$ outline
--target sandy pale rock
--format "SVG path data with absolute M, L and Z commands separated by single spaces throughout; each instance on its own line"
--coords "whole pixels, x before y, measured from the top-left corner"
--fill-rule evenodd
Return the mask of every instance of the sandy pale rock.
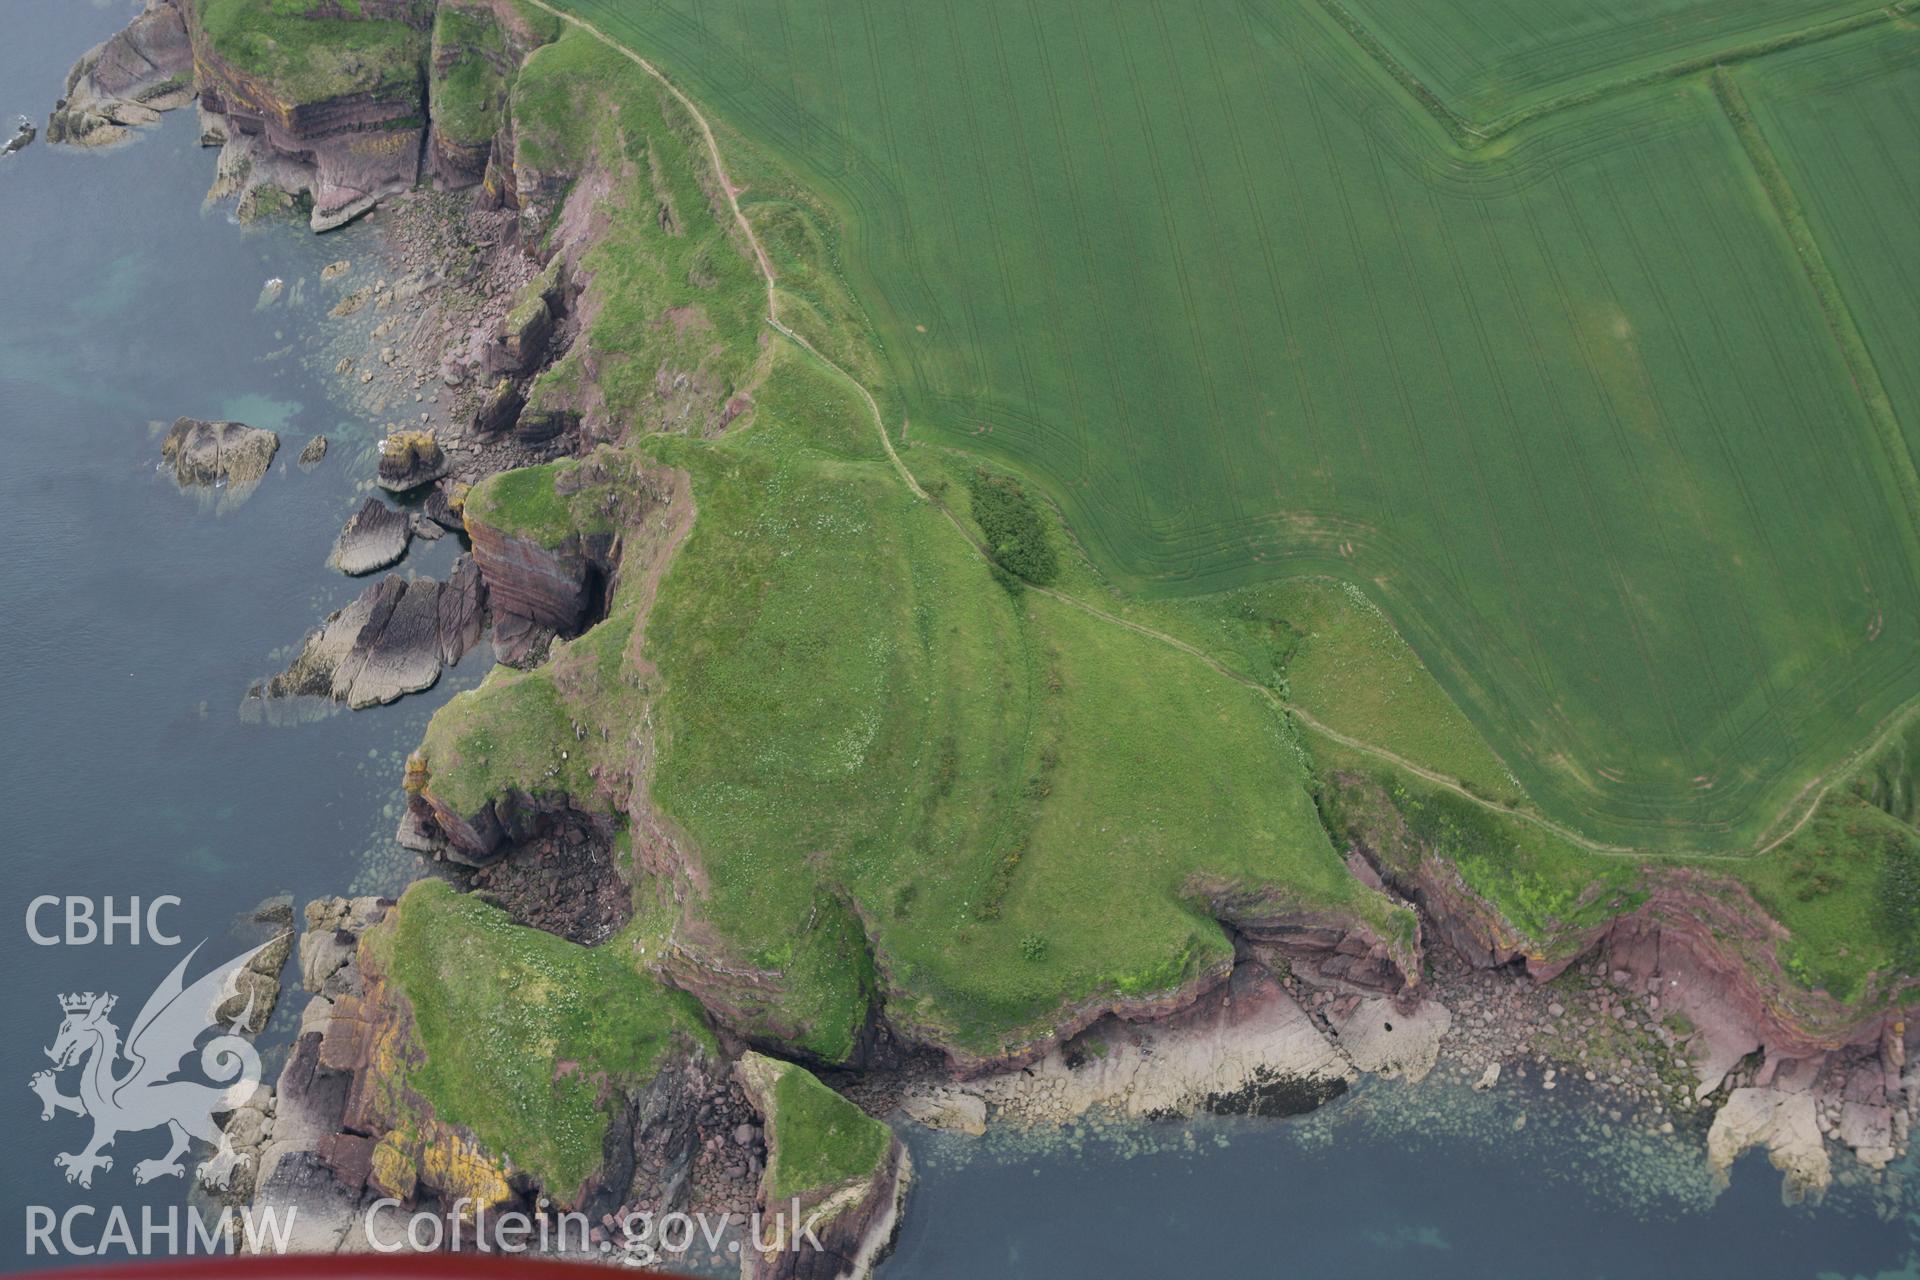
M 1338 1032 L 1338 1043 L 1360 1071 L 1415 1082 L 1425 1079 L 1437 1060 L 1441 1041 L 1452 1026 L 1452 1015 L 1446 1007 L 1431 999 L 1405 1014 L 1386 999 L 1371 999 L 1362 1001 Z
M 1733 1090 L 1714 1119 L 1708 1135 L 1707 1151 L 1710 1166 L 1723 1182 L 1737 1156 L 1752 1147 L 1765 1147 L 1772 1165 L 1785 1175 L 1782 1194 L 1787 1203 L 1797 1203 L 1810 1194 L 1818 1197 L 1831 1182 L 1831 1168 L 1818 1126 L 1816 1099 L 1809 1093 L 1788 1093 L 1773 1089 L 1740 1088 Z
M 1897 1155 L 1894 1134 L 1894 1110 L 1884 1105 L 1847 1101 L 1842 1106 L 1838 1130 L 1840 1140 L 1853 1149 L 1861 1162 L 1875 1169 L 1884 1168 Z
M 1225 987 L 1203 995 L 1192 1007 L 1160 1022 L 1135 1024 L 1109 1016 L 1025 1070 L 988 1077 L 977 1083 L 981 1094 L 1015 1122 L 1059 1123 L 1097 1109 L 1135 1117 L 1166 1117 L 1199 1113 L 1283 1115 L 1306 1111 L 1342 1093 L 1355 1076 L 1353 1068 L 1284 989 L 1265 970 L 1243 965 Z
M 987 1113 L 986 1102 L 976 1095 L 956 1090 L 941 1089 L 925 1094 L 912 1095 L 902 1100 L 902 1108 L 911 1119 L 928 1128 L 955 1131 L 977 1136 L 985 1133 Z

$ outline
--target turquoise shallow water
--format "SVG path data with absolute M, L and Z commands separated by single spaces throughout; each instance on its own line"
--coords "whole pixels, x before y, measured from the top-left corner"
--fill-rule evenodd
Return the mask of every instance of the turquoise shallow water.
M 36 947 L 24 933 L 25 904 L 36 895 L 180 896 L 168 926 L 220 955 L 234 915 L 277 891 L 306 897 L 404 881 L 415 865 L 391 847 L 400 764 L 434 705 L 478 675 L 471 661 L 430 694 L 385 709 L 278 729 L 246 724 L 236 711 L 248 682 L 276 668 L 307 627 L 358 590 L 321 563 L 368 473 L 373 426 L 333 399 L 314 346 L 324 333 L 318 267 L 373 252 L 366 227 L 316 239 L 295 228 L 242 229 L 200 203 L 214 166 L 185 112 L 133 145 L 97 156 L 34 147 L 0 164 L 0 790 L 6 815 L 0 933 L 8 1030 L 1 1049 L 0 1267 L 46 1263 L 22 1256 L 25 1205 L 170 1203 L 178 1184 L 139 1191 L 121 1166 L 88 1194 L 64 1184 L 50 1159 L 80 1141 L 72 1117 L 43 1125 L 25 1083 L 58 1025 L 57 992 L 110 989 L 137 1003 L 179 954 L 163 947 Z M 1810 1277 L 1916 1274 L 1909 1201 L 1868 1188 L 1838 1189 L 1821 1209 L 1785 1208 L 1763 1159 L 1747 1159 L 1724 1194 L 1707 1183 L 1698 1133 L 1663 1142 L 1612 1130 L 1571 1097 L 1372 1085 L 1309 1117 L 1279 1122 L 1216 1122 L 982 1142 L 911 1132 L 922 1177 L 885 1280 L 1112 1276 Z M 156 473 L 157 440 L 147 424 L 179 415 L 235 417 L 284 432 L 283 463 L 244 507 L 215 516 Z M 69 0 L 8 0 L 0 49 L 0 112 L 44 116 L 73 57 L 127 18 L 134 6 Z M 311 475 L 289 465 L 301 442 L 316 430 L 335 436 L 335 453 Z M 255 310 L 263 281 L 308 282 L 303 302 Z M 415 568 L 443 569 L 452 547 L 416 548 Z M 284 1040 L 296 1010 L 285 1008 L 270 1039 Z M 129 1166 L 155 1139 L 127 1140 Z

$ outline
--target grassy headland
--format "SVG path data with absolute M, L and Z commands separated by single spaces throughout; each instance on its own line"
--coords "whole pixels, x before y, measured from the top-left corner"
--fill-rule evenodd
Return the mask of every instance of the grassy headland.
M 573 31 L 531 56 L 512 94 L 516 135 L 544 165 L 602 186 L 607 231 L 582 260 L 591 318 L 581 339 L 596 356 L 607 409 L 635 466 L 673 466 L 690 474 L 697 519 L 635 636 L 642 573 L 630 549 L 609 617 L 540 671 L 497 674 L 437 715 L 425 751 L 435 796 L 464 808 L 509 789 L 557 789 L 638 750 L 636 728 L 651 748 L 650 803 L 685 836 L 694 862 L 682 948 L 695 959 L 774 975 L 763 1035 L 827 1062 L 847 1058 L 878 999 L 894 1023 L 931 1042 L 988 1054 L 1039 1036 L 1077 1005 L 1164 996 L 1231 962 L 1232 945 L 1202 899 L 1222 887 L 1399 940 L 1411 937 L 1411 919 L 1348 875 L 1315 815 L 1305 757 L 1285 718 L 1253 689 L 1039 593 L 1010 591 L 936 507 L 914 500 L 890 469 L 855 393 L 806 355 L 764 343 L 757 274 L 713 208 L 712 184 L 684 118 L 644 74 Z M 469 514 L 549 544 L 602 527 L 599 505 L 560 493 L 565 463 L 495 478 L 469 495 Z M 1072 551 L 1017 481 L 986 473 L 971 482 L 971 517 L 1020 580 L 1046 582 Z M 794 232 L 775 242 L 781 270 L 807 283 L 794 306 L 817 329 L 850 310 L 818 237 Z M 585 646 L 606 657 L 598 687 L 634 693 L 569 700 L 558 670 Z M 761 207 L 788 233 L 825 224 L 799 191 L 772 188 Z M 660 397 L 662 362 L 681 370 L 701 393 L 683 400 Z M 715 438 L 714 410 L 745 391 L 752 412 Z M 823 330 L 823 350 L 849 345 Z
M 593 365 L 590 431 L 632 470 L 667 467 L 689 475 L 698 520 L 651 596 L 654 545 L 634 538 L 607 619 L 538 671 L 495 675 L 437 715 L 425 749 L 435 795 L 462 809 L 510 789 L 633 796 L 677 836 L 673 868 L 636 886 L 644 899 L 685 903 L 672 943 L 690 968 L 756 974 L 739 1029 L 827 1063 L 848 1060 L 876 1009 L 911 1037 L 977 1056 L 1015 1048 L 1089 1006 L 1168 995 L 1232 961 L 1232 945 L 1207 903 L 1221 889 L 1398 941 L 1412 937 L 1411 914 L 1349 876 L 1338 854 L 1356 839 L 1404 873 L 1434 857 L 1491 907 L 1522 951 L 1553 957 L 1645 898 L 1645 867 L 1691 861 L 1746 885 L 1792 934 L 1781 955 L 1793 978 L 1848 1000 L 1886 970 L 1914 971 L 1911 788 L 1905 759 L 1878 758 L 1779 849 L 1754 860 L 1697 857 L 1702 845 L 1737 845 L 1859 717 L 1833 699 L 1768 759 L 1751 731 L 1803 694 L 1826 661 L 1833 691 L 1904 662 L 1903 649 L 1858 654 L 1859 599 L 1819 595 L 1825 535 L 1794 543 L 1805 561 L 1755 587 L 1766 616 L 1722 604 L 1768 540 L 1722 491 L 1738 481 L 1669 436 L 1640 440 L 1645 511 L 1601 519 L 1586 488 L 1553 506 L 1596 523 L 1546 530 L 1527 583 L 1486 584 L 1527 514 L 1474 496 L 1521 448 L 1493 447 L 1468 483 L 1397 503 L 1386 490 L 1426 471 L 1419 434 L 1388 440 L 1364 476 L 1330 451 L 1285 476 L 1313 494 L 1345 483 L 1346 514 L 1263 519 L 1253 503 L 1188 501 L 1176 514 L 1191 556 L 1114 531 L 1158 509 L 1130 498 L 1143 460 L 1061 465 L 1059 440 L 960 438 L 949 409 L 1029 421 L 988 395 L 940 400 L 948 353 L 909 358 L 947 449 L 898 443 L 931 504 L 902 486 L 854 389 L 762 326 L 763 286 L 684 108 L 621 55 L 572 28 L 530 58 L 508 97 L 520 159 L 601 221 L 578 274 L 588 282 L 581 342 L 535 385 L 577 401 Z M 889 416 L 914 403 L 878 342 L 918 351 L 892 321 L 869 329 L 850 291 L 838 216 L 739 135 L 724 140 L 795 329 L 870 386 Z M 1525 403 L 1665 422 L 1635 327 L 1672 325 L 1642 296 L 1616 298 L 1574 305 L 1562 287 L 1499 308 L 1513 335 L 1555 332 L 1584 354 L 1586 379 L 1560 396 L 1502 356 L 1487 385 L 1528 384 Z M 1694 175 L 1672 200 L 1690 210 L 1739 179 L 1740 154 L 1695 86 L 1617 108 L 1623 119 L 1658 122 L 1656 162 Z M 1814 344 L 1780 403 L 1823 403 L 1838 383 L 1763 207 L 1738 204 L 1722 244 L 1749 248 L 1743 296 L 1774 299 L 1790 337 Z M 545 545 L 608 528 L 604 510 L 561 493 L 562 465 L 499 477 L 475 491 L 473 508 Z M 1571 190 L 1517 183 L 1488 192 L 1503 219 L 1555 234 L 1582 218 Z M 1632 565 L 1635 600 L 1598 605 L 1609 634 L 1566 634 L 1570 613 L 1512 611 L 1601 578 L 1622 594 Z M 1690 608 L 1746 619 L 1739 645 L 1707 646 L 1645 684 L 1653 636 L 1690 652 Z M 1428 563 L 1372 524 L 1379 503 L 1439 522 L 1422 545 L 1476 547 L 1474 562 Z M 1698 566 L 1672 549 L 1704 540 L 1743 568 L 1685 601 Z M 1232 591 L 1168 600 L 1114 592 L 1143 573 L 1165 584 L 1245 582 Z M 1646 857 L 1603 850 L 1569 828 L 1644 837 Z M 1469 271 L 1456 262 L 1433 307 L 1472 303 Z M 1633 742 L 1657 757 L 1642 775 L 1600 764 Z M 1615 161 L 1598 150 L 1568 180 L 1607 186 Z M 1603 230 L 1615 249 L 1648 233 L 1624 214 Z M 975 354 L 1004 377 L 1002 333 Z M 1780 427 L 1779 457 L 1794 456 L 1798 417 Z M 1865 539 L 1876 576 L 1894 540 Z M 1514 398 L 1485 417 L 1522 428 Z M 1494 668 L 1462 662 L 1465 636 Z M 1057 590 L 1152 633 L 1074 606 Z M 1165 473 L 1198 483 L 1188 459 Z
M 674 1042 L 718 1052 L 697 1004 L 641 972 L 619 938 L 592 949 L 508 921 L 504 912 L 435 879 L 417 883 L 364 944 L 410 1005 L 423 1060 L 386 1081 L 399 1094 L 411 1088 L 430 1101 L 439 1120 L 470 1129 L 486 1149 L 568 1196 L 598 1169 L 615 1090 L 645 1084 Z
M 410 8 L 411 21 L 364 16 L 358 0 L 322 4 L 314 0 L 188 0 L 213 51 L 234 69 L 271 86 L 275 94 L 292 106 L 362 93 L 381 99 L 420 95 L 430 41 L 428 23 L 434 12 L 431 0 L 421 0 Z

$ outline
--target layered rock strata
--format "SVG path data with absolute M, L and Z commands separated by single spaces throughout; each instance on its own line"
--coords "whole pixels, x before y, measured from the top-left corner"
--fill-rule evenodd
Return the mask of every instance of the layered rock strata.
M 131 129 L 157 122 L 160 113 L 192 101 L 193 52 L 183 13 L 173 0 L 149 0 L 144 10 L 125 28 L 81 57 L 68 75 L 66 94 L 48 117 L 47 142 L 98 147 L 125 139 Z
M 403 558 L 413 535 L 413 529 L 407 514 L 389 507 L 377 498 L 368 498 L 342 529 L 328 558 L 328 566 L 351 576 L 362 576 L 393 565 Z
M 250 689 L 249 701 L 265 704 L 301 697 L 327 698 L 356 709 L 382 704 L 433 686 L 444 667 L 454 665 L 480 639 L 485 621 L 486 589 L 471 558 L 462 556 L 445 582 L 390 574 L 364 590 L 354 601 L 334 613 L 304 641 L 301 651 L 286 671 Z

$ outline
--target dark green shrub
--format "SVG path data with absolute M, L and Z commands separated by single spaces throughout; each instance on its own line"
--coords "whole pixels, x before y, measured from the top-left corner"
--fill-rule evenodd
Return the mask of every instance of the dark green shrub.
M 999 476 L 983 469 L 975 469 L 968 478 L 972 514 L 998 567 L 1009 577 L 1043 586 L 1051 584 L 1058 575 L 1058 558 L 1048 536 L 1046 523 L 1021 484 L 1009 477 Z M 1015 591 L 1019 583 L 1002 578 L 1002 583 Z

